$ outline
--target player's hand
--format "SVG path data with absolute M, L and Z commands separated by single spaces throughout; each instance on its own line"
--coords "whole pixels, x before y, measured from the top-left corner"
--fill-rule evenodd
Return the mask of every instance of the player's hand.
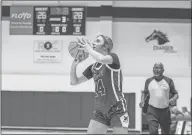
M 143 108 L 145 103 L 144 102 L 140 102 L 139 104 L 140 108 Z
M 174 105 L 176 101 L 174 99 L 170 99 L 169 102 L 170 105 Z
M 77 38 L 78 40 L 78 45 L 82 47 L 79 48 L 79 50 L 83 50 L 87 52 L 88 52 L 88 50 L 92 48 L 91 45 L 91 44 L 88 40 L 88 39 L 83 38 L 81 39 Z

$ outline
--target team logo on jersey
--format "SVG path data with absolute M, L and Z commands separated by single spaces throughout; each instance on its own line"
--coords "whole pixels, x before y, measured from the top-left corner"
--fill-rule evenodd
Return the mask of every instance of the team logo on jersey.
M 128 128 L 129 124 L 129 118 L 128 113 L 125 113 L 124 115 L 120 117 L 120 122 L 121 120 L 122 127 Z
M 97 66 L 97 62 L 93 67 L 93 71 L 92 69 L 94 78 L 95 82 L 96 81 L 101 78 L 103 77 L 103 70 L 102 69 L 103 65 L 100 65 L 98 69 L 96 66 Z
M 157 41 L 157 42 L 155 45 L 153 42 L 153 50 L 155 51 L 159 51 L 159 50 L 164 52 L 167 53 L 175 53 L 176 51 L 173 46 L 170 45 L 171 43 L 167 35 L 164 33 L 160 31 L 154 30 L 150 35 L 145 38 L 145 41 L 149 43 L 151 43 L 153 41 Z

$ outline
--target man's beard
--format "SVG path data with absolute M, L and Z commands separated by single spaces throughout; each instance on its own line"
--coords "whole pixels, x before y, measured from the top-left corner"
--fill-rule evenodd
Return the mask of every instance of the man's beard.
M 154 78 L 157 80 L 161 80 L 163 78 L 163 74 L 161 73 L 157 74 L 154 74 Z

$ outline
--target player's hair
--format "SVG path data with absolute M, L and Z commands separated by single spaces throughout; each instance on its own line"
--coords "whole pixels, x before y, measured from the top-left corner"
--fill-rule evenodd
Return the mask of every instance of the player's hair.
M 104 44 L 107 49 L 108 53 L 110 53 L 113 47 L 113 42 L 111 38 L 107 36 L 105 36 L 101 34 L 102 35 L 98 35 L 97 37 L 101 36 L 104 40 Z
M 159 65 L 163 68 L 161 69 L 164 69 L 164 67 L 163 63 L 159 62 L 156 62 L 154 65 L 154 66 Z

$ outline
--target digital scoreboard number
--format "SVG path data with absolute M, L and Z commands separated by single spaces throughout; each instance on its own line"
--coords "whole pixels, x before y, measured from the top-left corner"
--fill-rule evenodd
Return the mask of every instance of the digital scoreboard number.
M 34 29 L 33 34 L 36 35 L 85 35 L 85 31 L 86 15 L 86 8 L 84 7 L 34 7 Z
M 47 7 L 35 7 L 34 10 L 34 21 L 33 34 L 36 35 L 47 35 L 49 34 L 48 29 L 49 29 L 48 22 L 49 8 Z

